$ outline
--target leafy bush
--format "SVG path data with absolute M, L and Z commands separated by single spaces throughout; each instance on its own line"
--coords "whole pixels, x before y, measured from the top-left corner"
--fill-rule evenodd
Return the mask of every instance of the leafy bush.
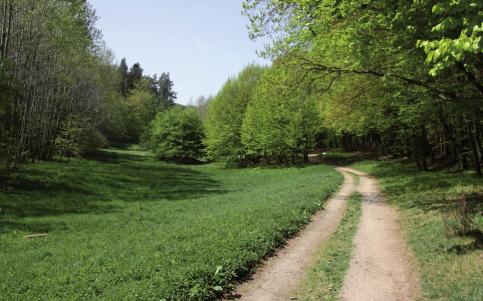
M 178 106 L 164 112 L 158 113 L 150 128 L 150 147 L 158 158 L 163 160 L 190 163 L 196 161 L 201 155 L 203 148 L 202 142 L 204 135 L 203 124 L 197 112 L 192 108 L 186 108 Z
M 71 116 L 63 122 L 60 131 L 55 140 L 55 149 L 57 154 L 61 160 L 65 157 L 69 158 L 72 157 L 77 157 L 92 151 L 98 148 L 106 146 L 108 143 L 106 139 L 103 135 L 92 123 L 88 118 L 81 118 L 78 116 Z

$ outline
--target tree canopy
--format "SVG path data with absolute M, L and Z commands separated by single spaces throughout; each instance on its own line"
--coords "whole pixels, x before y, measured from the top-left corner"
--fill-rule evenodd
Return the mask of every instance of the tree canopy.
M 462 170 L 472 161 L 476 171 L 480 173 L 482 151 L 481 146 L 481 119 L 483 92 L 482 85 L 483 55 L 482 26 L 483 22 L 482 5 L 479 1 L 389 1 L 261 0 L 245 0 L 244 12 L 251 20 L 250 31 L 252 38 L 267 36 L 272 38 L 272 44 L 264 50 L 264 55 L 273 59 L 286 58 L 285 67 L 297 71 L 305 81 L 317 81 L 320 92 L 318 97 L 322 110 L 323 125 L 336 135 L 338 144 L 348 149 L 357 149 L 410 157 L 423 169 L 427 169 L 429 163 L 455 164 Z
M 214 159 L 225 160 L 235 164 L 242 163 L 245 154 L 245 150 L 241 141 L 241 131 L 243 119 L 248 105 L 253 98 L 254 90 L 265 69 L 255 65 L 249 65 L 235 77 L 228 79 L 216 96 L 209 102 L 208 113 L 206 123 L 206 137 L 207 153 L 210 158 Z
M 0 166 L 10 166 L 29 160 L 49 160 L 58 155 L 62 157 L 80 155 L 111 143 L 138 142 L 150 122 L 157 113 L 173 106 L 176 95 L 168 73 L 164 73 L 160 80 L 144 74 L 140 63 L 135 63 L 130 68 L 124 58 L 117 66 L 113 53 L 104 45 L 99 30 L 95 27 L 96 15 L 91 6 L 84 0 L 65 1 L 61 0 L 7 0 L 0 3 Z

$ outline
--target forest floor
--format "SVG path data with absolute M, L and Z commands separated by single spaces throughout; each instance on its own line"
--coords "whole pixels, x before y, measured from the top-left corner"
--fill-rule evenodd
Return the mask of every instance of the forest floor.
M 375 180 L 366 174 L 350 168 L 337 168 L 344 176 L 345 180 L 339 193 L 327 203 L 327 208 L 315 215 L 311 223 L 296 237 L 288 241 L 287 245 L 266 262 L 249 281 L 240 285 L 235 295 L 242 301 L 261 301 L 298 300 L 301 292 L 297 290 L 307 273 L 309 266 L 314 264 L 314 255 L 337 228 L 344 215 L 349 197 L 357 190 L 362 194 L 362 215 L 354 242 L 355 248 L 340 294 L 341 300 L 369 300 L 373 301 L 384 300 L 416 300 L 420 293 L 418 276 L 412 265 L 412 257 L 409 249 L 401 234 L 396 210 L 385 203 Z M 356 189 L 353 176 L 359 177 L 359 184 Z M 325 301 L 329 293 L 322 297 Z M 311 291 L 308 296 L 315 294 Z

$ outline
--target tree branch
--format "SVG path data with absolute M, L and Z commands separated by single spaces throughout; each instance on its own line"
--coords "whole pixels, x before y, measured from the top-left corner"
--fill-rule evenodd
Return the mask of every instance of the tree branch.
M 408 84 L 418 86 L 424 88 L 432 93 L 437 97 L 444 100 L 453 99 L 453 100 L 458 99 L 458 95 L 455 93 L 449 91 L 443 90 L 433 86 L 426 82 L 414 79 L 404 76 L 395 74 L 385 73 L 380 71 L 370 70 L 356 70 L 340 67 L 328 66 L 318 63 L 312 61 L 306 58 L 298 57 L 298 58 L 305 62 L 305 65 L 310 65 L 310 69 L 318 71 L 326 72 L 330 74 L 336 73 L 340 75 L 345 74 L 352 74 L 369 75 L 377 77 L 391 77 L 402 81 Z

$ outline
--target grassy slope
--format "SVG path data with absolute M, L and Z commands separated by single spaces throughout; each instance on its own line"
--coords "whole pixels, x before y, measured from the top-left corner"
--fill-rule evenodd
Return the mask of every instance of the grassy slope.
M 132 300 L 159 300 L 163 298 L 178 300 L 205 300 L 229 288 L 234 279 L 244 275 L 264 256 L 303 225 L 327 197 L 336 190 L 342 179 L 333 169 L 321 166 L 297 168 L 229 170 L 210 165 L 189 167 L 153 161 L 147 153 L 110 151 L 101 153 L 91 160 L 74 160 L 69 163 L 42 163 L 26 166 L 10 177 L 1 179 L 7 191 L 0 190 L 0 300 L 77 300 L 81 299 Z M 27 233 L 49 232 L 48 237 L 29 240 L 21 238 Z
M 483 255 L 481 241 L 473 237 L 457 237 L 446 235 L 444 227 L 444 217 L 448 202 L 446 199 L 461 191 L 469 191 L 483 188 L 483 179 L 478 178 L 471 174 L 466 174 L 446 172 L 417 172 L 411 166 L 390 162 L 363 161 L 359 163 L 351 164 L 354 168 L 371 173 L 378 178 L 388 201 L 400 208 L 401 223 L 416 258 L 417 265 L 421 274 L 424 297 L 431 300 L 483 300 Z M 480 213 L 475 219 L 478 227 L 483 231 L 483 218 Z
M 361 212 L 361 194 L 355 193 L 350 197 L 347 211 L 337 230 L 322 247 L 316 256 L 315 264 L 309 270 L 297 294 L 299 300 L 307 301 L 324 300 L 338 300 L 339 291 L 342 286 L 345 274 L 349 266 L 353 247 L 352 241 L 356 233 L 359 223 Z

